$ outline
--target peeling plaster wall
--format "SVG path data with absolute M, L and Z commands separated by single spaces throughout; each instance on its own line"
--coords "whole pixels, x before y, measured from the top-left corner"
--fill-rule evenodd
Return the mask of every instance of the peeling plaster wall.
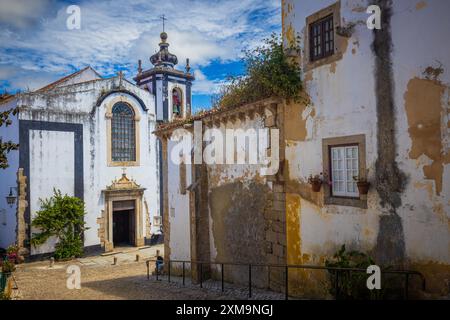
M 344 243 L 349 247 L 390 258 L 386 251 L 390 243 L 404 241 L 405 266 L 425 272 L 428 278 L 435 279 L 434 273 L 440 274 L 430 287 L 434 292 L 445 293 L 448 288 L 444 281 L 450 278 L 450 219 L 449 114 L 449 102 L 450 62 L 448 54 L 450 46 L 445 40 L 446 30 L 450 30 L 450 22 L 446 17 L 450 4 L 445 1 L 393 1 L 390 28 L 393 46 L 389 53 L 392 63 L 392 99 L 396 116 L 381 113 L 381 117 L 393 118 L 395 128 L 393 145 L 395 151 L 393 158 L 405 176 L 405 185 L 395 209 L 398 226 L 394 228 L 393 221 L 383 223 L 391 213 L 389 206 L 382 206 L 379 190 L 372 185 L 367 196 L 368 209 L 324 204 L 323 188 L 321 193 L 312 193 L 307 181 L 308 175 L 322 173 L 322 139 L 360 134 L 366 136 L 366 166 L 368 170 L 368 180 L 374 184 L 376 179 L 376 160 L 385 153 L 377 148 L 379 135 L 377 105 L 376 76 L 377 68 L 373 51 L 374 33 L 366 27 L 368 1 L 357 0 L 341 1 L 341 23 L 356 22 L 351 38 L 346 38 L 342 59 L 309 70 L 305 64 L 305 22 L 307 17 L 336 1 L 282 1 L 284 42 L 288 44 L 299 34 L 302 51 L 300 59 L 305 70 L 303 76 L 307 103 L 287 104 L 285 113 L 287 218 L 297 212 L 294 222 L 295 227 L 288 225 L 288 263 L 314 263 L 323 264 L 324 258 L 332 254 Z M 378 95 L 390 94 L 381 90 Z M 398 228 L 402 229 L 403 235 L 398 233 Z M 392 248 L 394 256 L 397 249 Z
M 5 248 L 14 243 L 16 239 L 16 218 L 17 202 L 11 207 L 7 204 L 5 196 L 9 195 L 10 187 L 17 187 L 17 171 L 19 167 L 19 151 L 11 151 L 7 156 L 9 167 L 5 169 L 0 169 L 0 231 L 0 247 Z M 19 142 L 19 128 L 17 116 L 11 116 L 8 118 L 14 122 L 8 127 L 4 126 L 0 126 L 0 136 L 3 142 L 10 141 L 17 143 Z M 0 112 L 15 108 L 17 100 L 14 99 L 6 104 L 0 106 Z M 17 190 L 13 190 L 14 193 L 17 197 Z
M 286 108 L 285 122 L 286 154 L 288 173 L 287 192 L 292 194 L 292 199 L 296 199 L 295 193 L 302 196 L 297 210 L 302 227 L 292 231 L 301 233 L 301 245 L 295 247 L 296 255 L 292 256 L 292 262 L 301 263 L 320 263 L 323 256 L 333 254 L 341 243 L 346 243 L 356 248 L 370 249 L 376 238 L 376 218 L 380 209 L 374 192 L 368 194 L 369 210 L 334 205 L 323 206 L 323 194 L 313 194 L 307 182 L 308 175 L 323 172 L 322 155 L 322 139 L 326 138 L 365 134 L 367 150 L 366 158 L 369 170 L 369 179 L 373 178 L 376 156 L 376 127 L 375 96 L 373 92 L 374 84 L 373 72 L 374 64 L 370 47 L 373 37 L 371 31 L 364 25 L 357 25 L 351 38 L 346 40 L 348 45 L 341 59 L 333 63 L 314 68 L 303 75 L 304 83 L 309 103 L 289 104 Z M 290 6 L 290 13 L 285 15 L 285 26 L 292 26 L 293 30 L 301 36 L 300 45 L 304 51 L 305 25 L 306 17 L 336 2 L 332 1 L 313 2 L 309 1 L 285 1 L 285 6 Z M 365 13 L 352 12 L 352 8 L 362 1 L 346 1 L 341 3 L 341 16 L 343 21 L 357 21 L 366 17 Z
M 211 165 L 208 165 L 208 180 L 210 189 L 238 181 L 249 181 L 256 179 L 265 184 L 265 179 L 259 175 L 260 166 L 251 164 L 235 164 L 231 165 L 223 164 L 215 164 Z M 234 123 L 229 121 L 226 123 L 221 123 L 220 127 L 214 127 L 215 129 L 219 129 L 224 138 L 226 134 L 226 129 L 233 129 L 235 130 L 240 129 L 245 131 L 250 129 L 254 129 L 258 135 L 258 130 L 264 128 L 264 120 L 259 116 L 255 116 L 255 118 L 251 120 L 247 118 L 243 120 L 236 120 Z M 225 156 L 225 147 L 226 143 L 224 141 L 224 158 Z M 245 158 L 248 159 L 248 154 Z M 235 146 L 236 148 L 236 141 Z
M 398 132 L 397 138 L 398 150 L 397 160 L 402 171 L 407 174 L 408 182 L 401 198 L 402 204 L 398 211 L 403 222 L 406 254 L 412 266 L 424 272 L 432 287 L 445 287 L 445 280 L 450 281 L 450 137 L 449 121 L 450 109 L 449 87 L 450 83 L 450 44 L 442 39 L 447 37 L 447 33 L 450 28 L 450 22 L 446 14 L 450 9 L 450 3 L 443 1 L 396 1 L 393 5 L 394 12 L 402 12 L 394 16 L 392 23 L 392 38 L 395 45 L 393 57 L 394 68 L 396 113 Z
M 128 177 L 132 178 L 145 189 L 143 200 L 147 203 L 149 217 L 151 223 L 154 216 L 159 215 L 157 180 L 158 176 L 156 162 L 158 158 L 156 146 L 156 138 L 152 133 L 155 127 L 154 96 L 122 79 L 122 89 L 127 90 L 141 99 L 149 111 L 144 111 L 137 100 L 132 96 L 126 93 L 113 93 L 106 97 L 97 108 L 96 104 L 99 98 L 109 91 L 117 88 L 120 82 L 118 78 L 97 80 L 56 88 L 46 93 L 32 93 L 20 95 L 17 104 L 23 108 L 19 119 L 52 122 L 83 124 L 83 135 L 84 199 L 87 213 L 86 218 L 87 225 L 90 229 L 85 232 L 85 246 L 93 246 L 100 245 L 100 241 L 97 231 L 99 227 L 97 220 L 101 215 L 104 208 L 104 197 L 101 191 L 122 175 L 122 167 L 107 167 L 107 149 L 106 106 L 111 100 L 120 96 L 126 101 L 134 105 L 140 114 L 139 129 L 140 135 L 140 166 L 127 167 L 126 172 Z M 69 138 L 63 134 L 54 134 L 47 131 L 34 133 L 36 142 L 29 141 L 34 146 L 41 146 L 42 152 L 50 154 L 56 168 L 60 167 L 65 170 L 59 172 L 59 178 L 53 175 L 57 169 L 39 173 L 31 171 L 31 181 L 32 199 L 47 198 L 51 196 L 53 187 L 60 188 L 70 194 L 70 190 L 60 184 L 58 178 L 69 179 L 74 172 L 65 168 L 69 166 L 73 167 L 73 150 L 69 152 L 71 142 Z M 49 164 L 42 162 L 41 156 L 31 155 L 32 162 L 36 164 L 35 168 L 44 167 Z M 147 210 L 143 211 L 142 234 L 147 234 Z M 44 246 L 33 253 L 52 251 L 52 246 Z M 151 233 L 159 233 L 159 228 L 152 226 Z M 62 145 L 68 148 L 67 152 L 59 152 Z M 33 204 L 32 213 L 37 210 L 37 206 Z M 50 140 L 40 137 L 50 135 Z M 39 182 L 32 177 L 40 177 Z M 142 202 L 141 207 L 146 208 Z M 46 169 L 52 169 L 51 165 Z
M 179 166 L 172 163 L 170 157 L 176 142 L 169 140 L 167 160 L 168 200 L 167 216 L 169 214 L 169 237 L 165 237 L 168 251 L 172 260 L 181 259 L 229 263 L 260 264 L 268 263 L 275 264 L 285 263 L 285 240 L 284 197 L 283 188 L 267 177 L 260 175 L 260 165 L 250 164 L 218 164 L 188 165 L 186 185 L 193 187 L 184 195 L 180 193 L 180 173 Z M 239 129 L 241 134 L 248 129 L 258 130 L 266 128 L 268 122 L 273 123 L 274 119 L 268 120 L 269 110 L 244 115 L 238 112 L 229 118 L 210 121 L 203 119 L 203 131 L 213 128 L 220 131 L 225 139 L 225 129 Z M 246 284 L 248 280 L 248 266 L 227 266 L 224 270 L 225 281 Z M 252 267 L 252 281 L 255 286 L 267 287 L 269 276 L 266 268 Z M 270 271 L 270 286 L 276 290 L 281 290 L 284 282 L 283 272 L 276 268 Z M 220 265 L 212 265 L 203 267 L 203 278 L 219 278 L 221 274 Z M 193 279 L 198 280 L 198 268 L 193 266 Z M 203 143 L 203 155 L 208 152 L 209 143 Z M 181 133 L 175 131 L 170 133 L 172 139 L 176 139 Z M 224 158 L 226 142 L 224 142 Z M 162 139 L 168 139 L 165 134 Z M 195 167 L 196 173 L 191 172 Z
M 267 208 L 272 205 L 273 195 L 271 189 L 272 185 L 265 176 L 260 176 L 259 171 L 262 166 L 251 164 L 231 165 L 223 164 L 207 165 L 208 174 L 210 237 L 210 247 L 211 261 L 220 262 L 229 262 L 263 264 L 277 262 L 269 260 L 269 254 L 284 256 L 284 250 L 274 239 L 274 244 L 268 241 L 266 232 L 271 226 L 267 219 Z M 254 119 L 243 118 L 234 122 L 221 122 L 220 126 L 215 128 L 220 130 L 225 138 L 225 129 L 240 129 L 244 130 L 253 129 L 257 131 L 265 127 L 263 115 L 256 115 Z M 224 275 L 226 281 L 244 284 L 248 283 L 248 266 L 227 266 Z M 252 280 L 254 285 L 265 287 L 268 283 L 267 270 L 263 268 L 253 267 Z M 220 277 L 220 266 L 212 266 L 212 275 L 216 278 Z M 284 233 L 283 227 L 281 223 L 279 232 Z M 272 285 L 279 279 L 272 278 Z
M 214 218 L 220 219 L 220 216 L 216 216 L 211 210 L 220 206 L 213 201 L 219 201 L 224 205 L 228 205 L 232 202 L 241 201 L 245 201 L 239 199 L 239 195 L 232 196 L 235 190 L 226 186 L 236 186 L 240 189 L 244 188 L 248 190 L 249 185 L 254 179 L 261 184 L 265 184 L 265 178 L 258 175 L 260 166 L 256 165 L 244 164 L 239 165 L 215 164 L 207 166 L 208 172 L 209 192 L 214 195 L 215 190 L 223 190 L 224 194 L 219 197 L 213 197 L 210 201 L 210 216 L 211 225 L 210 230 L 211 260 L 234 261 L 235 257 L 224 253 L 218 252 L 217 243 L 221 243 L 227 246 L 232 245 L 222 239 L 216 239 L 217 233 L 222 233 L 225 229 L 214 226 Z M 225 129 L 244 129 L 242 130 L 253 129 L 257 130 L 264 127 L 264 122 L 260 117 L 256 117 L 252 120 L 247 119 L 234 122 L 221 123 L 220 127 L 215 127 L 215 129 L 219 129 L 225 138 Z M 238 228 L 238 221 L 234 221 L 234 226 Z M 223 213 L 226 214 L 226 209 Z M 241 185 L 243 182 L 244 186 Z

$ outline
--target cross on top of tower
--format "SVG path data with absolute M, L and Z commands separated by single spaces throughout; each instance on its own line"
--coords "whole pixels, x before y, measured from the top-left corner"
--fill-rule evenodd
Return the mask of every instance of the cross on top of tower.
M 168 19 L 164 16 L 166 15 L 164 13 L 161 17 L 160 15 L 160 19 L 162 19 L 163 25 L 163 32 L 165 32 L 165 21 Z

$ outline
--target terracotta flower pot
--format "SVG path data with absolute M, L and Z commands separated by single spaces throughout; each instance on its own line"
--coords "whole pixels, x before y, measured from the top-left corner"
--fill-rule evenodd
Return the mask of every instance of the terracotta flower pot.
M 369 189 L 370 183 L 369 183 L 365 181 L 359 181 L 361 182 L 357 182 L 357 186 L 359 191 L 359 194 L 363 195 L 367 195 Z
M 312 181 L 311 183 L 313 193 L 314 192 L 320 192 L 322 183 L 321 181 Z

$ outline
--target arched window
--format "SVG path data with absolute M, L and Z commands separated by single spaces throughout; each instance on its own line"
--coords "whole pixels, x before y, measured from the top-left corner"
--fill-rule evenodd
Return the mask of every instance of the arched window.
M 136 147 L 135 143 L 136 141 L 135 137 L 136 133 L 135 122 L 135 115 L 131 106 L 123 102 L 117 102 L 112 108 L 111 131 L 111 143 L 112 151 L 111 149 L 112 161 L 119 162 L 127 162 L 136 161 Z
M 178 88 L 174 88 L 172 91 L 172 110 L 174 116 L 176 117 L 180 117 L 183 115 L 182 104 L 182 91 Z

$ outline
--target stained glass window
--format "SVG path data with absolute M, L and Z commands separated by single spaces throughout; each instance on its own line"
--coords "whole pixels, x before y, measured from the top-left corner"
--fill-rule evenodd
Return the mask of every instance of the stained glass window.
M 135 129 L 134 112 L 132 108 L 127 104 L 123 102 L 118 102 L 113 106 L 112 111 L 111 130 L 112 140 L 112 161 L 121 162 L 136 161 Z

